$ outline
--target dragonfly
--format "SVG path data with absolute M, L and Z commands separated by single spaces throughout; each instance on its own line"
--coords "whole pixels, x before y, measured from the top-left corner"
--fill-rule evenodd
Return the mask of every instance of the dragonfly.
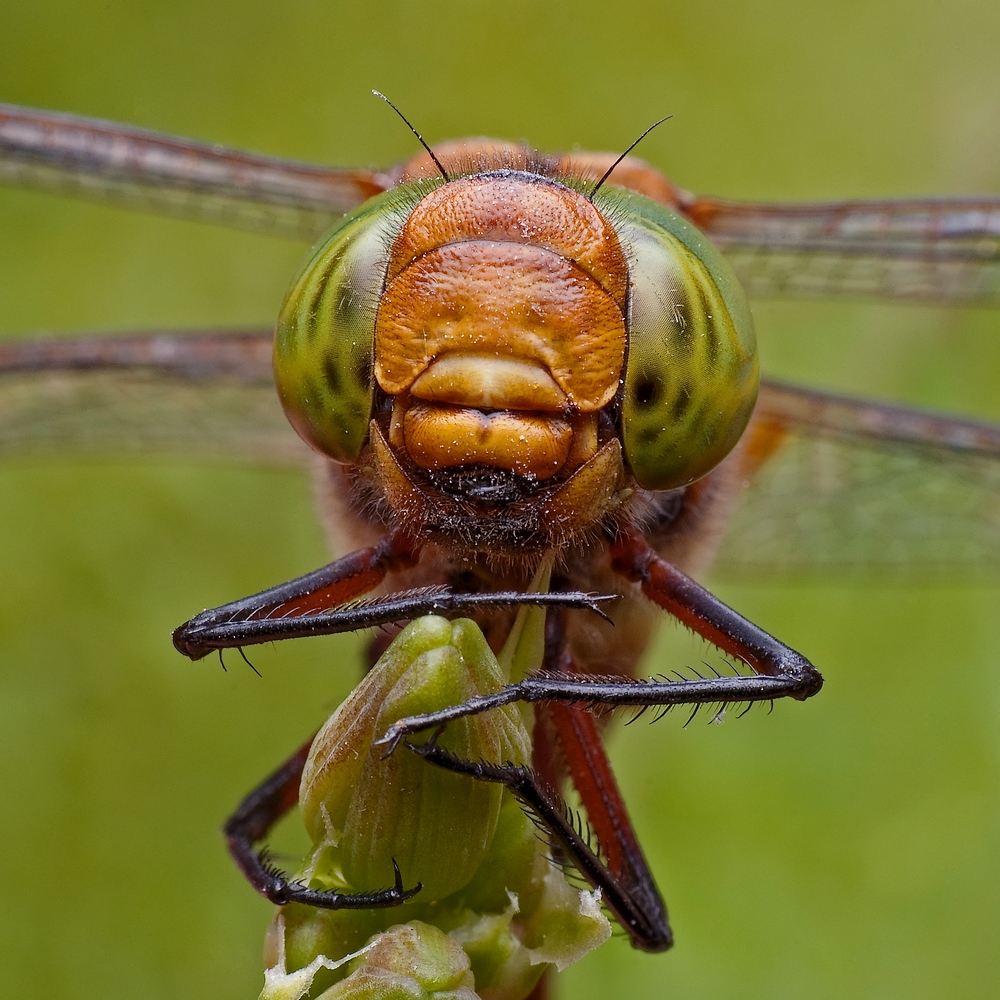
M 666 476 L 626 426 L 663 386 L 628 379 L 642 353 L 624 338 L 652 319 L 684 334 L 694 303 L 667 279 L 638 294 L 641 273 L 610 237 L 606 257 L 587 263 L 617 289 L 622 341 L 605 379 L 582 351 L 554 381 L 538 365 L 492 369 L 530 396 L 534 425 L 505 399 L 490 406 L 483 378 L 439 347 L 406 375 L 394 394 L 379 375 L 384 420 L 372 423 L 391 515 L 370 493 L 347 494 L 370 426 L 363 421 L 333 443 L 292 389 L 296 362 L 272 361 L 273 330 L 153 331 L 72 339 L 13 341 L 0 347 L 0 441 L 5 449 L 140 447 L 213 451 L 312 466 L 336 551 L 355 551 L 313 574 L 198 616 L 177 630 L 174 643 L 189 656 L 281 638 L 384 624 L 433 612 L 472 612 L 498 646 L 531 575 L 516 554 L 542 543 L 562 557 L 550 593 L 530 600 L 551 605 L 545 670 L 492 700 L 409 721 L 390 734 L 392 742 L 512 698 L 534 701 L 538 714 L 532 775 L 468 764 L 424 749 L 429 762 L 513 787 L 534 803 L 569 773 L 607 858 L 583 865 L 638 948 L 657 952 L 673 942 L 665 910 L 609 766 L 593 711 L 611 706 L 736 705 L 817 694 L 822 679 L 810 661 L 728 608 L 693 580 L 711 564 L 750 573 L 933 572 L 990 575 L 1000 563 L 1000 427 L 771 381 L 720 397 L 731 408 L 724 442 L 698 427 L 711 452 Z M 395 191 L 442 191 L 503 182 L 512 205 L 539 188 L 593 223 L 598 189 L 613 200 L 640 196 L 684 230 L 687 249 L 710 258 L 720 252 L 749 296 L 857 297 L 995 307 L 1000 299 L 1000 197 L 790 204 L 736 202 L 690 194 L 635 157 L 581 153 L 544 156 L 517 144 L 480 140 L 443 144 L 387 170 L 338 169 L 261 156 L 72 115 L 1 106 L 0 180 L 312 242 L 365 205 L 391 204 Z M 525 501 L 524 484 L 547 478 L 491 415 L 515 411 L 514 430 L 567 442 L 558 461 L 584 472 L 603 454 L 612 465 L 617 431 L 623 429 L 635 513 L 612 518 L 598 477 L 583 476 L 573 510 L 551 502 L 529 527 L 479 515 Z M 313 905 L 392 905 L 409 895 L 397 873 L 394 887 L 344 901 L 310 895 L 264 865 L 254 847 L 292 802 L 306 754 L 303 749 L 251 794 L 226 826 L 231 851 L 253 886 L 277 903 L 299 898 Z M 655 603 L 728 655 L 731 673 L 642 683 L 630 679 L 655 622 Z M 459 404 L 453 385 L 470 383 L 489 425 L 488 447 L 454 457 L 427 423 Z M 340 385 L 330 403 L 372 414 L 372 359 L 362 351 L 347 356 L 329 380 Z M 439 487 L 434 504 L 391 464 L 408 418 L 423 438 L 423 480 Z M 610 611 L 614 632 L 580 615 L 607 591 L 621 598 Z M 559 537 L 554 529 L 591 502 L 595 512 L 582 532 Z M 377 308 L 348 280 L 333 309 Z M 363 251 L 386 267 L 388 237 L 382 234 Z M 275 370 L 289 416 L 313 451 L 291 432 L 274 393 Z M 582 367 L 598 384 L 582 390 L 573 380 Z M 705 313 L 739 299 L 738 286 Z M 558 808 L 542 804 L 547 822 L 558 824 Z M 356 602 L 381 585 L 389 595 Z M 393 398 L 406 396 L 397 421 Z

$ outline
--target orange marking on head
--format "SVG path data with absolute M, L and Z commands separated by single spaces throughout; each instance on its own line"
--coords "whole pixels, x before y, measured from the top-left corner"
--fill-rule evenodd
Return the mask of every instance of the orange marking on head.
M 536 156 L 531 149 L 523 144 L 480 137 L 436 143 L 433 147 L 435 155 L 450 176 L 455 176 L 503 169 L 530 170 L 535 164 Z M 399 171 L 399 181 L 404 182 L 440 177 L 440 172 L 428 153 L 422 151 L 403 164 Z
M 624 363 L 626 335 L 623 314 L 603 289 L 568 259 L 539 246 L 475 240 L 436 248 L 424 253 L 388 283 L 380 303 L 375 330 L 375 374 L 381 388 L 392 396 L 406 390 L 439 355 L 455 352 L 482 354 L 539 363 L 546 368 L 574 408 L 585 412 L 600 409 L 614 397 Z
M 515 409 L 560 412 L 568 409 L 568 399 L 545 368 L 538 363 L 473 353 L 447 353 L 436 360 L 415 380 L 410 389 L 412 395 L 422 399 L 492 409 Z
M 429 470 L 476 464 L 484 464 L 543 479 L 550 477 L 562 468 L 569 454 L 572 432 L 569 422 L 555 417 L 526 415 L 500 411 L 488 414 L 476 409 L 417 403 L 408 408 L 403 418 L 403 431 L 407 453 L 418 466 Z
M 593 277 L 622 310 L 625 304 L 628 288 L 628 266 L 614 228 L 583 195 L 538 175 L 518 174 L 508 176 L 476 175 L 452 181 L 432 191 L 418 203 L 398 234 L 391 251 L 387 277 L 389 282 L 419 255 L 450 243 L 479 240 L 532 244 L 565 257 Z

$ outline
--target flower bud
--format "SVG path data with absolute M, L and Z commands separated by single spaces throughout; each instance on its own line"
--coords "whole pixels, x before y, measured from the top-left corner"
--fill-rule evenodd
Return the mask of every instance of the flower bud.
M 414 621 L 400 635 L 381 660 L 318 733 L 304 769 L 299 800 L 307 829 L 316 845 L 336 847 L 346 889 L 361 892 L 393 885 L 395 860 L 408 886 L 420 881 L 423 900 L 441 899 L 464 887 L 473 878 L 494 838 L 503 789 L 431 766 L 402 747 L 387 757 L 384 748 L 370 746 L 398 719 L 447 707 L 500 689 L 505 681 L 480 630 L 473 622 L 428 616 Z M 524 763 L 530 758 L 530 740 L 519 713 L 513 706 L 451 722 L 439 740 L 440 745 L 465 760 Z
M 610 926 L 600 909 L 599 894 L 575 890 L 549 858 L 544 843 L 514 797 L 499 785 L 443 770 L 400 746 L 387 758 L 384 747 L 371 747 L 399 718 L 438 710 L 500 689 L 507 679 L 475 622 L 429 616 L 412 622 L 316 736 L 303 772 L 299 805 L 314 847 L 297 877 L 314 888 L 364 893 L 393 885 L 395 859 L 407 888 L 421 882 L 421 892 L 396 908 L 328 910 L 293 903 L 278 909 L 264 945 L 267 968 L 261 1000 L 502 1000 L 524 1000 L 548 967 L 564 968 L 610 936 Z M 530 758 L 529 714 L 512 705 L 449 723 L 438 743 L 465 760 L 523 764 Z M 519 673 L 536 668 L 541 657 L 544 611 L 523 608 L 502 654 L 505 669 Z
M 311 993 L 322 970 L 334 971 L 337 967 L 346 966 L 347 976 L 316 995 L 316 1000 L 449 1000 L 476 1000 L 469 957 L 456 940 L 430 924 L 414 921 L 408 924 L 395 926 L 380 934 L 358 953 L 332 963 L 319 955 L 310 965 L 290 974 L 274 968 L 268 970 L 266 981 L 260 1000 L 299 1000 Z

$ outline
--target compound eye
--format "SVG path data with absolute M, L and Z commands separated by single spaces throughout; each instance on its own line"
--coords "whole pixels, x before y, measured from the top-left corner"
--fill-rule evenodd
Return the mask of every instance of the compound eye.
M 680 488 L 704 476 L 726 456 L 742 435 L 753 409 L 760 379 L 752 320 L 743 292 L 725 261 L 692 226 L 666 209 L 633 195 L 630 215 L 616 224 L 623 243 L 628 249 L 632 284 L 628 352 L 622 413 L 622 437 L 626 458 L 639 485 L 652 491 Z
M 409 210 L 392 191 L 369 201 L 331 231 L 316 248 L 286 295 L 277 324 L 273 360 L 275 381 L 285 413 L 299 435 L 313 448 L 336 461 L 347 463 L 356 461 L 367 439 L 373 399 L 372 354 L 376 313 L 386 271 L 386 251 Z

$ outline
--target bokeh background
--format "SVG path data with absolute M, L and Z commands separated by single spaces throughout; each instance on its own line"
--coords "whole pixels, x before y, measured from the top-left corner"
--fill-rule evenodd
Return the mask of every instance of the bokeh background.
M 369 89 L 391 94 L 431 141 L 471 134 L 527 139 L 544 149 L 622 149 L 657 116 L 673 114 L 640 151 L 687 188 L 735 197 L 806 198 L 1000 192 L 1000 7 L 992 0 L 677 2 L 363 2 L 175 0 L 169 4 L 6 0 L 0 8 L 0 99 L 110 118 L 270 153 L 341 164 L 388 164 L 412 155 L 415 141 Z M 254 653 L 261 678 L 239 664 L 187 663 L 171 650 L 169 630 L 192 613 L 304 572 L 326 560 L 305 477 L 286 471 L 109 456 L 105 459 L 18 458 L 0 469 L 0 984 L 7 997 L 249 998 L 257 995 L 268 906 L 246 887 L 226 857 L 217 827 L 238 798 L 309 733 L 354 684 L 360 640 L 350 637 L 288 643 Z M 717 582 L 720 595 L 817 662 L 828 679 L 821 698 L 714 726 L 668 719 L 618 732 L 612 748 L 636 822 L 671 908 L 678 946 L 662 957 L 637 954 L 619 938 L 564 975 L 561 997 L 980 998 L 1000 993 L 1000 619 L 997 588 L 933 584 Z M 0 334 L 270 322 L 304 248 L 293 243 L 34 194 L 0 190 Z M 1000 419 L 1000 317 L 994 311 L 797 303 L 755 307 L 765 368 L 786 377 L 987 418 Z M 650 672 L 696 655 L 669 626 L 647 662 Z

